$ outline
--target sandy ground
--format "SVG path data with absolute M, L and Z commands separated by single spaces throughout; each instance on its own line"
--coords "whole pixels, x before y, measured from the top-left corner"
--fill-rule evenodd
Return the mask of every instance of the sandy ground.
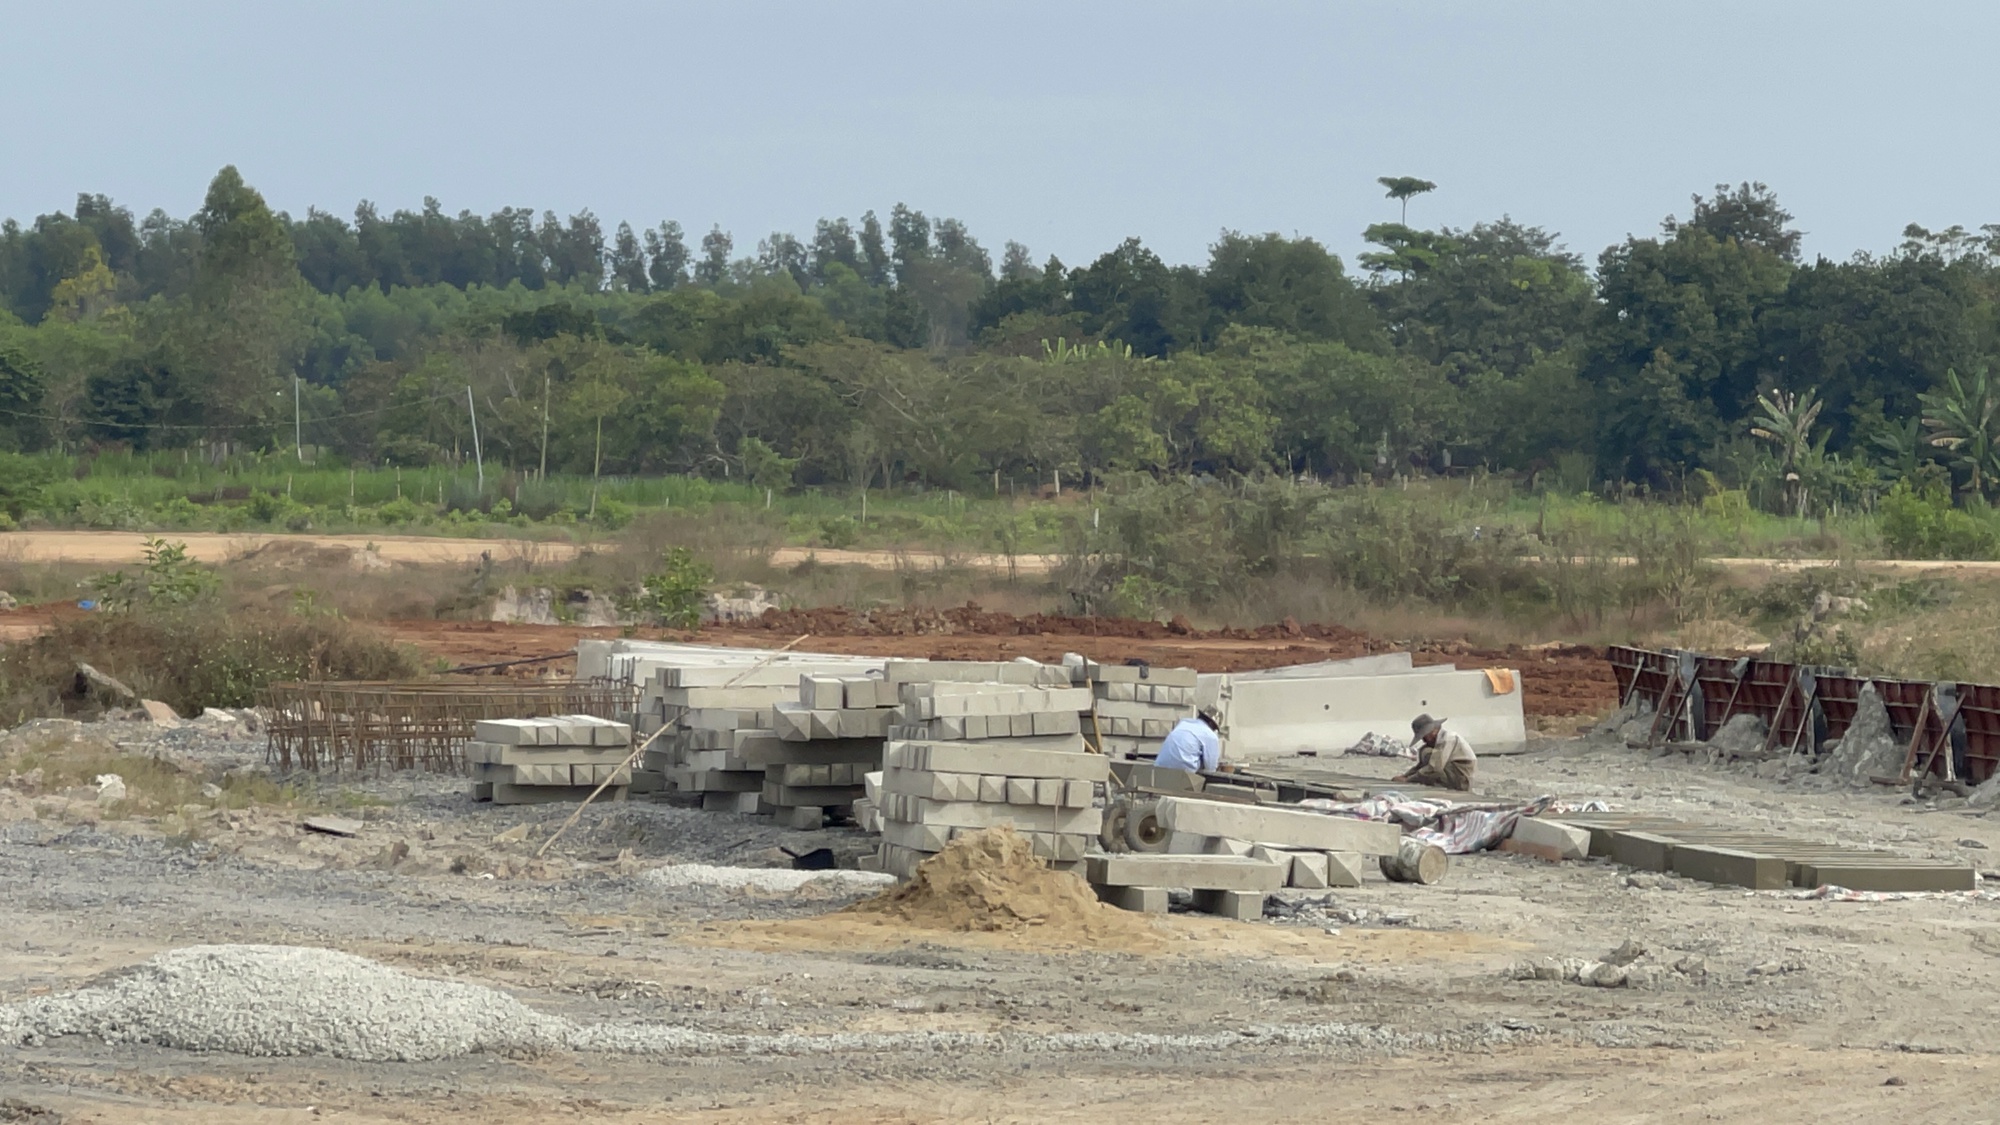
M 595 809 L 542 861 L 531 854 L 567 809 L 475 807 L 445 778 L 327 780 L 318 793 L 365 819 L 356 840 L 303 834 L 289 809 L 202 813 L 194 829 L 145 819 L 102 821 L 89 795 L 38 792 L 17 776 L 0 785 L 0 1003 L 73 986 L 166 949 L 202 942 L 268 942 L 341 948 L 416 973 L 500 987 L 541 1011 L 582 1020 L 638 1020 L 740 1035 L 927 1030 L 1181 1034 L 1340 1024 L 1349 1031 L 1328 1046 L 1286 1047 L 1258 1040 L 1201 1052 L 861 1051 L 822 1056 L 569 1054 L 396 1064 L 208 1055 L 70 1039 L 0 1049 L 1 1119 L 81 1122 L 842 1121 L 1326 1120 L 1337 1115 L 1448 1121 L 1995 1121 L 2000 1058 L 1990 1040 L 1990 982 L 2000 947 L 2000 905 L 1935 899 L 1876 904 L 1807 902 L 1631 873 L 1600 862 L 1557 865 L 1493 854 L 1458 859 L 1445 884 L 1289 894 L 1305 910 L 1253 924 L 1174 914 L 1143 949 L 1071 948 L 1051 934 L 989 935 L 906 929 L 834 914 L 844 900 L 649 885 L 645 870 L 673 862 L 773 863 L 777 844 L 866 848 L 851 829 L 791 834 L 757 819 L 636 803 Z M 1573 740 L 1483 764 L 1482 788 L 1499 797 L 1553 792 L 1639 810 L 1981 861 L 2000 843 L 2000 826 L 1957 801 L 1919 806 L 1887 791 L 1829 792 L 1814 778 L 1758 778 Z M 1653 980 L 1628 990 L 1514 979 L 1508 970 L 1529 956 L 1599 957 L 1629 939 L 1645 946 Z M 119 728 L 134 745 L 212 771 L 256 762 L 261 743 Z M 1390 763 L 1361 759 L 1341 768 L 1386 773 Z

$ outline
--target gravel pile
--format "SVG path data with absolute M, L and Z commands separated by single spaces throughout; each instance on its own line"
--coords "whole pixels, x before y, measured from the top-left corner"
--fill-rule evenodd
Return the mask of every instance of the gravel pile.
M 782 868 L 754 868 L 715 866 L 703 864 L 681 864 L 650 869 L 637 877 L 649 886 L 665 889 L 692 887 L 711 887 L 779 893 L 797 892 L 802 889 L 857 893 L 871 891 L 897 883 L 895 876 L 884 873 L 841 870 L 798 870 Z
M 456 1057 L 478 1051 L 525 1053 L 562 1047 L 573 1029 L 569 1022 L 540 1015 L 506 994 L 484 987 L 416 978 L 366 959 L 329 950 L 279 946 L 215 945 L 172 950 L 109 980 L 68 993 L 0 1008 L 0 1043 L 35 1043 L 60 1035 L 84 1035 L 110 1043 L 134 1042 L 195 1051 L 220 1051 L 261 1057 L 327 1056 L 367 1061 L 420 1061 Z

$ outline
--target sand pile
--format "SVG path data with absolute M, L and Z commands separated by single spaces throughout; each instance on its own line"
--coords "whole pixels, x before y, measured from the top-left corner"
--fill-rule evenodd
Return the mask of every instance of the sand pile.
M 956 932 L 1019 932 L 1030 928 L 1055 940 L 1150 944 L 1154 940 L 1150 923 L 1142 917 L 1102 904 L 1085 880 L 1074 874 L 1055 871 L 1033 854 L 1028 840 L 1010 827 L 997 827 L 962 836 L 918 867 L 914 880 L 848 908 L 852 912 L 882 915 L 913 927 Z

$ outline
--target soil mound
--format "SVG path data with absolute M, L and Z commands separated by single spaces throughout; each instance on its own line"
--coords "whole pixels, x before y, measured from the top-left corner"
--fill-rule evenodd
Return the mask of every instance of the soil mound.
M 1100 903 L 1086 881 L 1073 874 L 1055 871 L 1033 854 L 1028 839 L 1004 826 L 962 836 L 950 842 L 945 850 L 920 865 L 913 880 L 848 908 L 851 912 L 883 915 L 913 927 L 954 932 L 1017 932 L 1032 929 L 1054 941 L 1109 943 L 1125 947 L 1149 944 L 1155 939 L 1145 918 Z

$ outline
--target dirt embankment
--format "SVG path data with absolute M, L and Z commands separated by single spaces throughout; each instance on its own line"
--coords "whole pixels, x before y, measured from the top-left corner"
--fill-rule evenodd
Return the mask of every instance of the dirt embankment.
M 706 628 L 696 632 L 640 631 L 644 637 L 740 647 L 773 647 L 806 634 L 805 649 L 856 655 L 957 660 L 1011 660 L 1017 657 L 1056 662 L 1068 651 L 1108 663 L 1135 659 L 1210 672 L 1242 671 L 1411 649 L 1418 664 L 1452 663 L 1464 668 L 1507 667 L 1523 672 L 1525 712 L 1532 719 L 1598 713 L 1616 705 L 1616 686 L 1601 649 L 1587 646 L 1518 646 L 1479 648 L 1460 642 L 1400 641 L 1371 637 L 1339 625 L 1285 622 L 1262 627 L 1197 630 L 1180 621 L 1168 624 L 1128 619 L 1004 614 L 969 606 L 948 610 L 895 609 L 861 613 L 839 608 L 771 612 L 757 624 Z M 623 630 L 401 619 L 387 625 L 396 637 L 457 665 L 483 664 L 565 652 L 584 636 L 616 638 Z M 558 661 L 521 669 L 522 674 L 567 674 L 571 665 Z

